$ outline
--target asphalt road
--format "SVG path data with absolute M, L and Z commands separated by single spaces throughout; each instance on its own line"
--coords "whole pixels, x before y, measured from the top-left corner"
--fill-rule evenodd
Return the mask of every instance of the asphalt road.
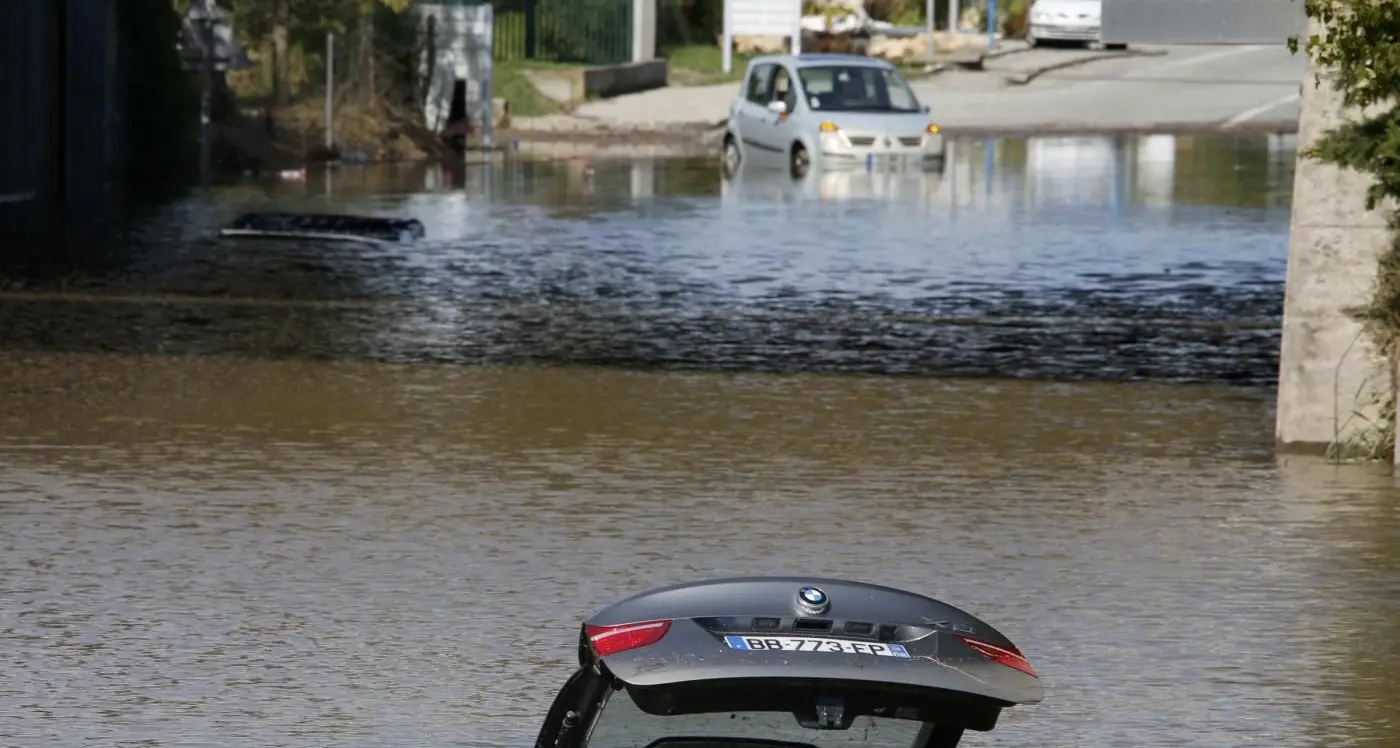
M 1259 129 L 1290 132 L 1296 128 L 1304 61 L 1279 44 L 1270 46 L 1202 46 L 1143 48 L 1145 54 L 1093 61 L 1043 73 L 1025 85 L 1008 85 L 1006 79 L 1102 53 L 1070 49 L 1030 50 L 990 61 L 984 73 L 945 73 L 913 85 L 949 130 L 1045 130 L 1106 131 L 1110 130 Z
M 1282 42 L 1268 46 L 1202 46 L 1146 47 L 1132 56 L 1094 60 L 1072 67 L 1043 73 L 1025 85 L 1009 85 L 1006 79 L 1040 71 L 1050 66 L 1102 56 L 1104 52 L 1072 49 L 1034 49 L 991 60 L 983 72 L 948 72 L 914 82 L 914 87 L 948 131 L 1002 133 L 1057 131 L 1096 132 L 1133 131 L 1176 131 L 1232 129 L 1289 132 L 1296 130 L 1304 59 L 1291 55 Z M 662 130 L 682 124 L 722 121 L 739 84 L 673 87 L 584 104 L 574 117 L 548 118 L 531 128 L 550 131 L 615 126 Z

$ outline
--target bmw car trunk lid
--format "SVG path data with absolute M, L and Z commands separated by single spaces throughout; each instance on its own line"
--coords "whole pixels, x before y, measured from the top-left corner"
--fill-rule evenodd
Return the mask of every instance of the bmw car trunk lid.
M 880 691 L 901 693 L 925 704 L 940 701 L 965 707 L 975 701 L 990 710 L 992 722 L 1002 707 L 1041 701 L 1044 691 L 1032 666 L 1009 639 L 972 615 L 937 600 L 891 588 L 853 582 L 793 577 L 773 577 L 707 581 L 660 589 L 623 600 L 598 613 L 582 626 L 579 656 L 582 665 L 598 663 L 638 697 L 644 690 L 667 702 L 709 691 L 752 692 L 744 698 L 762 698 L 780 683 L 786 688 L 827 685 L 852 693 Z

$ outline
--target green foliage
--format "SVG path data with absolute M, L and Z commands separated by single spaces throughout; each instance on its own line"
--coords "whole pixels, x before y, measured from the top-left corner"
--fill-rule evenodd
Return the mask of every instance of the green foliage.
M 321 43 L 327 33 L 345 34 L 364 18 L 382 9 L 392 13 L 404 13 L 412 4 L 411 0 L 297 0 L 289 4 L 289 32 L 294 40 L 306 42 L 311 46 Z M 272 0 L 223 0 L 222 4 L 232 14 L 235 26 L 243 39 L 255 42 L 263 40 L 273 32 L 277 3 Z
M 1319 67 L 1335 70 L 1334 84 L 1348 106 L 1365 107 L 1389 101 L 1400 88 L 1400 4 L 1390 0 L 1304 0 L 1307 16 L 1321 23 L 1323 33 L 1310 35 L 1302 46 Z M 1299 38 L 1288 39 L 1289 48 L 1296 53 L 1299 48 Z
M 1400 196 L 1400 110 L 1391 108 L 1381 113 L 1360 121 L 1344 123 L 1325 134 L 1310 150 L 1310 155 L 1323 161 L 1370 175 L 1374 180 L 1367 190 L 1366 207 L 1373 210 L 1384 199 Z
M 698 44 L 713 45 L 722 32 L 723 0 L 658 0 L 658 20 L 657 39 L 658 47 L 664 57 L 672 48 Z
M 174 42 L 179 32 L 180 19 L 168 0 L 122 0 L 118 5 L 117 25 L 126 54 L 124 115 L 128 180 L 136 187 L 155 187 L 189 177 L 197 142 L 198 94 L 189 76 L 183 71 Z
M 1326 133 L 1308 154 L 1329 163 L 1369 174 L 1376 180 L 1367 194 L 1367 208 L 1372 209 L 1385 198 L 1400 196 L 1400 116 L 1392 99 L 1400 89 L 1400 4 L 1391 0 L 1305 0 L 1306 15 L 1320 22 L 1321 32 L 1309 35 L 1304 41 L 1296 37 L 1288 39 L 1289 49 L 1296 53 L 1302 47 L 1319 68 L 1333 71 L 1332 82 L 1346 106 L 1361 109 L 1379 107 L 1381 111 L 1344 124 Z
M 358 34 L 373 34 L 377 54 L 397 60 L 405 56 L 412 42 L 404 39 L 411 36 L 408 12 L 413 0 L 283 0 L 287 14 L 283 20 L 289 44 L 289 59 L 278 61 L 280 65 L 298 68 L 288 72 L 288 79 L 319 78 L 325 64 L 324 51 L 327 34 L 335 34 L 342 47 Z M 278 24 L 279 1 L 275 0 L 221 0 L 221 5 L 230 11 L 237 35 L 249 50 L 270 50 Z M 270 70 L 263 73 L 269 81 L 275 79 L 279 71 Z M 380 49 L 386 41 L 394 47 L 390 49 Z
M 1310 157 L 1367 175 L 1371 180 L 1364 200 L 1368 211 L 1386 203 L 1391 227 L 1400 231 L 1400 213 L 1395 213 L 1395 200 L 1400 197 L 1400 109 L 1393 98 L 1400 92 L 1400 3 L 1393 0 L 1305 0 L 1306 14 L 1321 30 L 1302 40 L 1296 37 L 1287 40 L 1291 52 L 1305 51 L 1320 70 L 1327 71 L 1345 106 L 1356 110 L 1352 117 L 1325 133 L 1304 154 Z M 1380 257 L 1375 288 L 1369 304 L 1352 312 L 1376 347 L 1390 359 L 1392 373 L 1400 359 L 1400 238 Z M 1381 421 L 1372 432 L 1356 438 L 1359 444 L 1335 445 L 1333 451 L 1393 459 L 1395 439 L 1395 383 L 1392 378 L 1380 407 Z M 1321 82 L 1315 75 L 1314 86 Z

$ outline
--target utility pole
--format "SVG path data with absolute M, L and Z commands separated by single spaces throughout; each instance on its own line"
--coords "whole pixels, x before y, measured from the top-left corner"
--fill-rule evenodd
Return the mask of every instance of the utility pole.
M 997 12 L 997 4 L 996 0 L 988 0 L 987 15 L 988 50 L 993 52 L 996 48 L 996 38 L 998 29 Z
M 325 135 L 325 147 L 328 153 L 333 148 L 334 142 L 333 113 L 333 98 L 335 75 L 335 60 L 334 56 L 335 38 L 334 33 L 328 33 L 326 43 L 326 88 L 324 105 Z
M 477 52 L 484 64 L 485 72 L 480 84 L 480 94 L 484 100 L 482 108 L 484 112 L 482 119 L 482 145 L 485 152 L 490 154 L 494 145 L 494 93 L 492 83 L 494 59 L 493 41 L 494 17 L 494 7 L 491 3 L 480 7 L 480 11 L 484 16 L 484 27 L 488 30 L 481 42 L 485 46 L 484 55 L 482 49 Z
M 935 11 L 936 5 L 935 0 L 927 0 L 926 5 L 926 52 L 931 62 L 936 54 L 936 48 L 934 39 L 935 23 Z
M 214 61 L 214 35 L 213 0 L 200 0 L 202 11 L 200 20 L 201 46 L 200 137 L 199 167 L 201 183 L 207 186 L 210 178 L 211 164 L 210 126 L 212 115 L 212 96 Z

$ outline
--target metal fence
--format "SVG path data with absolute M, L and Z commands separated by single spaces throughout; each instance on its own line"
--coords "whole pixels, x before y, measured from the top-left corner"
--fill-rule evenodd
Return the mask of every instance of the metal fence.
M 593 64 L 617 64 L 631 61 L 633 37 L 633 0 L 495 0 L 493 42 L 495 60 L 528 60 Z

